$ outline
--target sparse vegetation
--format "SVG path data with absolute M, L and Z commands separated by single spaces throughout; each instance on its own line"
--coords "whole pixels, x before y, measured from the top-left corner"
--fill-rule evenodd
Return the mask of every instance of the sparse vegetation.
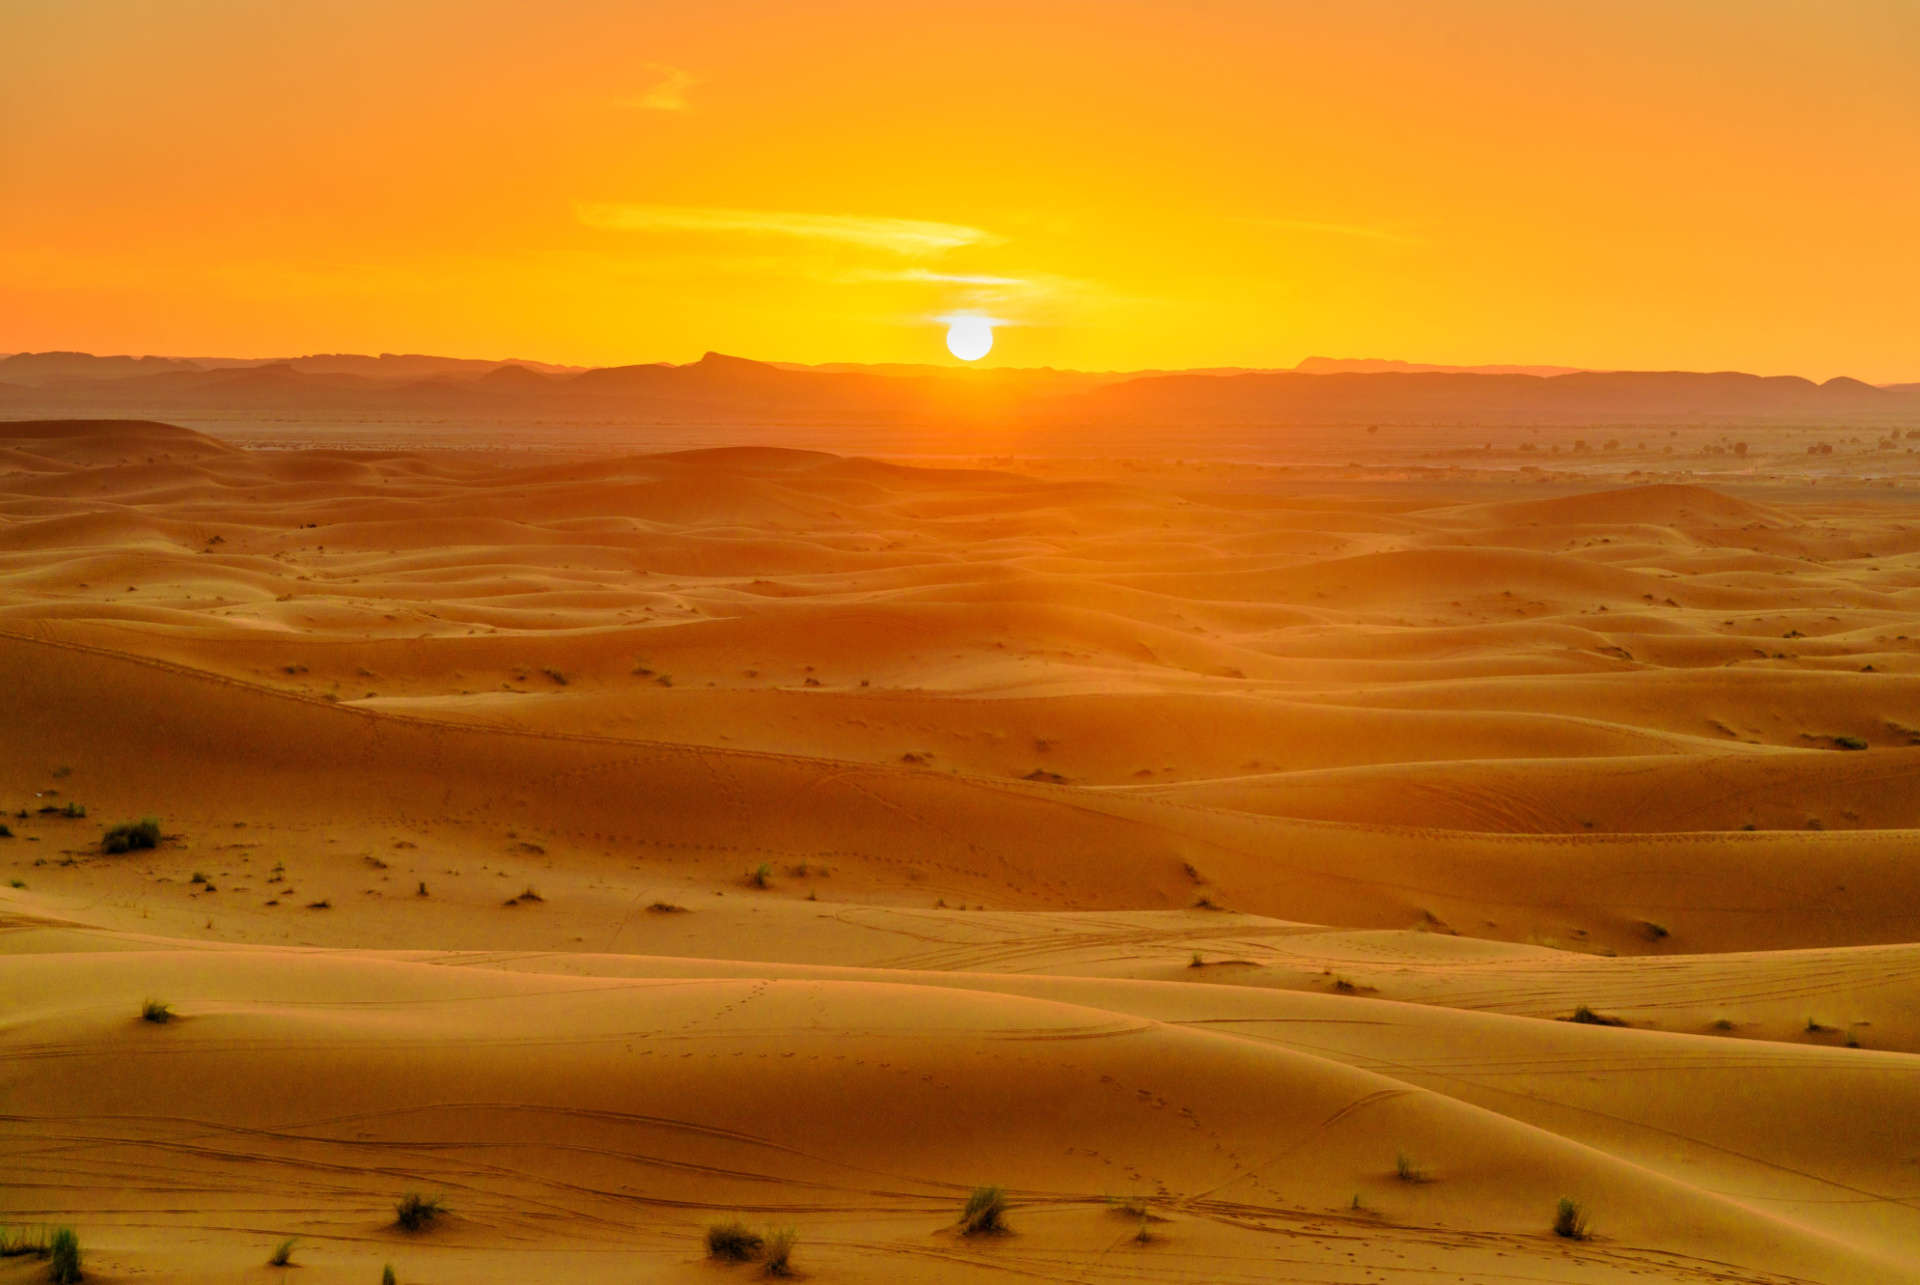
M 1833 742 L 1839 749 L 1849 751 L 1863 751 L 1869 749 L 1869 744 L 1865 739 L 1850 735 L 1841 735 L 1833 737 Z
M 146 817 L 136 822 L 124 822 L 107 830 L 101 842 L 102 852 L 109 854 L 120 854 L 136 850 L 156 849 L 162 837 L 159 823 L 156 818 Z
M 1429 1175 L 1408 1153 L 1401 1151 L 1396 1154 L 1395 1163 L 1395 1175 L 1400 1181 L 1417 1184 L 1429 1181 Z
M 68 818 L 78 819 L 87 817 L 87 808 L 83 805 L 73 802 L 69 802 L 60 809 L 60 814 Z
M 397 1279 L 391 1264 L 384 1265 L 381 1281 L 381 1285 L 397 1285 Z
M 1567 1020 L 1573 1023 L 1604 1026 L 1623 1027 L 1627 1025 L 1624 1019 L 1599 1014 L 1586 1005 L 1580 1005 Z
M 766 888 L 770 885 L 773 869 L 770 863 L 762 862 L 748 871 L 747 876 L 748 883 L 757 888 Z
M 792 1226 L 769 1230 L 764 1243 L 763 1271 L 768 1276 L 785 1277 L 792 1275 L 791 1260 L 792 1251 L 797 1238 L 795 1230 Z
M 1559 1199 L 1553 1224 L 1553 1230 L 1556 1235 L 1570 1240 L 1587 1240 L 1589 1235 L 1589 1220 L 1585 1207 L 1571 1198 L 1563 1196 Z
M 665 901 L 655 901 L 649 905 L 648 909 L 651 913 L 666 914 L 685 913 L 685 907 Z
M 745 1224 L 738 1221 L 711 1224 L 706 1231 L 706 1246 L 709 1257 L 732 1261 L 749 1261 L 759 1252 L 764 1242 L 761 1236 L 751 1231 Z
M 50 1261 L 48 1278 L 56 1285 L 74 1285 L 82 1280 L 81 1253 L 77 1235 L 71 1228 L 61 1227 L 53 1232 L 48 1247 Z
M 148 998 L 142 1003 L 141 1018 L 148 1023 L 165 1024 L 171 1021 L 174 1016 L 168 1003 L 154 998 Z
M 1200 968 L 1205 966 L 1205 961 L 1201 952 L 1195 950 L 1190 957 L 1189 968 Z
M 268 1260 L 268 1266 L 283 1267 L 291 1265 L 293 1250 L 296 1242 L 294 1238 L 289 1238 L 278 1245 Z
M 1665 925 L 1652 921 L 1645 921 L 1642 926 L 1643 933 L 1650 941 L 1657 941 L 1662 940 L 1670 936 L 1670 931 Z
M 964 1206 L 959 1228 L 961 1234 L 968 1236 L 1006 1231 L 1004 1216 L 1006 1209 L 1006 1197 L 1003 1189 L 997 1186 L 984 1186 L 973 1189 Z
M 326 910 L 331 909 L 331 903 L 329 899 L 323 898 L 322 899 L 309 903 L 307 908 L 315 910 Z
M 568 686 L 568 679 L 564 672 L 555 667 L 545 667 L 540 671 L 558 686 Z
M 46 1256 L 49 1252 L 46 1229 L 42 1226 L 36 1235 L 32 1235 L 24 1228 L 17 1229 L 0 1227 L 0 1258 L 27 1256 Z
M 438 1197 L 429 1197 L 417 1192 L 407 1192 L 396 1204 L 396 1225 L 403 1230 L 411 1232 L 418 1231 L 430 1226 L 447 1211 Z

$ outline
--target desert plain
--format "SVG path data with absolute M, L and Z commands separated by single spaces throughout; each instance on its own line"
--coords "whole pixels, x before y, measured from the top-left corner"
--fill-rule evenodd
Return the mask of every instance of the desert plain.
M 1920 460 L 1902 435 L 1714 425 L 1605 433 L 1401 426 L 1206 440 L 1139 427 L 1110 443 L 830 433 L 483 435 L 91 419 L 0 422 L 0 1126 L 0 1225 L 76 1227 L 97 1281 L 424 1282 L 747 1282 L 761 1266 L 710 1261 L 702 1237 L 716 1221 L 795 1230 L 794 1273 L 823 1282 L 1891 1282 L 1920 1280 Z M 1005 1232 L 961 1235 L 960 1206 L 978 1186 L 1005 1188 Z M 108 855 L 103 830 L 151 815 L 158 847 Z M 405 1192 L 440 1198 L 446 1214 L 415 1233 L 393 1225 Z M 1562 1198 L 1582 1207 L 1585 1239 L 1554 1233 Z M 6 1258 L 0 1283 L 40 1279 L 44 1265 Z

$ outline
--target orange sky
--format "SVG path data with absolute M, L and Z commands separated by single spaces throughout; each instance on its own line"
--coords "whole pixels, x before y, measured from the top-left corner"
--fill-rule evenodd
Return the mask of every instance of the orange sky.
M 947 361 L 936 316 L 970 308 L 1005 320 L 992 363 L 1107 368 L 1290 364 L 1307 354 L 1718 369 L 1920 380 L 1920 10 L 1914 0 L 1410 0 L 1009 3 L 597 3 L 10 0 L 0 7 L 0 348 L 250 355 L 389 350 L 605 363 L 691 359 L 707 349 L 793 361 Z

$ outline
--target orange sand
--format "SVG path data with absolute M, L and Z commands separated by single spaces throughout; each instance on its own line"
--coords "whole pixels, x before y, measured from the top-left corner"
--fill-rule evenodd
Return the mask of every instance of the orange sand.
M 278 1280 L 265 1257 L 291 1235 L 301 1282 L 515 1282 L 751 1280 L 704 1260 L 701 1231 L 718 1218 L 797 1227 L 796 1266 L 815 1282 L 1920 1281 L 1920 536 L 1911 483 L 1812 483 L 1791 433 L 1769 429 L 1741 480 L 1518 471 L 1519 453 L 1455 467 L 1458 444 L 1433 436 L 1349 467 L 1345 451 L 1232 461 L 942 460 L 929 467 L 762 447 L 647 455 L 243 448 L 164 424 L 0 423 L 0 797 L 15 837 L 1 840 L 0 1084 L 0 1224 L 76 1226 L 98 1281 Z M 951 1226 L 969 1188 L 1006 1185 L 1012 1235 L 964 1239 Z M 102 825 L 150 813 L 168 834 L 158 851 L 100 855 Z M 392 1201 L 409 1188 L 444 1194 L 452 1215 L 421 1235 L 392 1229 Z M 1591 1209 L 1593 1239 L 1550 1234 L 1562 1194 Z M 31 1259 L 0 1259 L 0 1283 L 39 1278 Z M 143 998 L 168 1000 L 178 1021 L 141 1023 Z M 1583 1005 L 1622 1027 L 1561 1021 Z

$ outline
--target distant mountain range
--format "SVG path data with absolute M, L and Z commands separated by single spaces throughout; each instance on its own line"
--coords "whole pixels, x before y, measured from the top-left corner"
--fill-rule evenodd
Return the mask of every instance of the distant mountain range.
M 1920 426 L 1920 385 L 1873 386 L 1845 377 L 1824 382 L 1728 372 L 1605 372 L 1556 367 L 1442 367 L 1374 359 L 1309 358 L 1294 369 L 1095 373 L 1039 369 L 776 364 L 710 353 L 697 362 L 593 368 L 413 355 L 322 354 L 273 361 L 39 353 L 0 357 L 0 417 L 116 415 L 183 418 L 268 416 L 471 417 L 497 422 L 586 418 L 643 423 L 864 423 L 993 421 L 1066 426 L 1122 423 L 1242 425 L 1347 424 L 1804 422 L 1813 425 Z

